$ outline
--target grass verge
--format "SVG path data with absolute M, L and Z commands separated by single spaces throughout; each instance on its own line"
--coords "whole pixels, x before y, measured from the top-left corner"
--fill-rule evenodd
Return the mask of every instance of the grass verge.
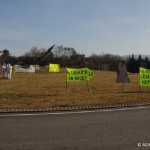
M 33 108 L 44 107 L 42 108 L 61 106 L 70 106 L 89 105 L 112 104 L 133 103 L 137 102 L 150 101 L 150 87 L 141 87 L 141 93 L 139 93 L 139 74 L 129 74 L 129 77 L 132 82 L 128 84 L 124 84 L 124 88 L 122 93 L 122 84 L 118 84 L 114 81 L 116 81 L 116 73 L 112 72 L 94 71 L 94 77 L 88 82 L 89 86 L 89 94 L 87 88 L 87 82 L 80 82 L 68 83 L 68 88 L 66 93 L 66 75 L 65 71 L 60 73 L 46 73 L 46 71 L 40 71 L 35 74 L 13 74 L 12 79 L 10 80 L 4 79 L 0 79 L 0 109 L 7 108 Z

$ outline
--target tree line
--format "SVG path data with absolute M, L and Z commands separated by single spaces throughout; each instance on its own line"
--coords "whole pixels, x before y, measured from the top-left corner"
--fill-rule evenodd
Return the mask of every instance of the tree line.
M 125 60 L 127 67 L 128 71 L 132 73 L 138 73 L 139 71 L 139 67 L 142 67 L 150 69 L 150 62 L 147 56 L 143 59 L 141 55 L 136 59 L 134 55 L 124 58 L 118 55 L 108 54 L 103 54 L 103 53 L 99 55 L 93 54 L 91 56 L 87 57 L 83 54 L 78 53 L 74 48 L 67 47 L 61 46 L 52 46 L 47 50 L 43 49 L 39 49 L 36 47 L 31 48 L 30 50 L 23 55 L 18 57 L 14 56 L 10 54 L 9 50 L 5 49 L 1 52 L 5 53 L 0 57 L 1 64 L 4 63 L 11 63 L 12 65 L 17 64 L 19 64 L 23 66 L 33 65 L 37 65 L 44 66 L 50 64 L 48 63 L 53 63 L 60 64 L 61 67 L 77 67 L 75 68 L 87 67 L 91 69 L 100 70 L 102 70 L 102 65 L 105 64 L 109 66 L 109 70 L 112 71 L 117 71 L 117 66 L 119 61 L 124 60 Z
M 138 59 L 135 59 L 135 57 L 133 54 L 129 59 L 128 57 L 127 65 L 128 71 L 132 73 L 138 73 L 139 72 L 139 68 L 141 67 L 145 68 L 150 69 L 150 62 L 147 56 L 144 58 L 143 59 L 141 55 L 138 56 Z

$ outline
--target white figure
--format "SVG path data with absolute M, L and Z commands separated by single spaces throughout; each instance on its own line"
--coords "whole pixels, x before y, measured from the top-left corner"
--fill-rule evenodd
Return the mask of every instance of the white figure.
M 7 64 L 7 78 L 10 79 L 11 79 L 12 75 L 12 66 L 9 64 Z
M 2 66 L 2 78 L 7 78 L 7 70 L 5 62 Z

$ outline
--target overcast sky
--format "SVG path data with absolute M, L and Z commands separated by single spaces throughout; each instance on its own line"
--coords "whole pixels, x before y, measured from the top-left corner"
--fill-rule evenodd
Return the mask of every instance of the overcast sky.
M 29 51 L 33 47 L 43 48 L 47 49 L 54 44 L 58 46 L 62 45 L 68 47 L 72 47 L 78 51 L 76 52 L 82 53 L 88 56 L 95 52 L 95 54 L 108 53 L 121 55 L 134 54 L 143 54 L 150 55 L 150 0 L 0 0 L 0 50 L 8 49 L 12 55 L 20 56 Z

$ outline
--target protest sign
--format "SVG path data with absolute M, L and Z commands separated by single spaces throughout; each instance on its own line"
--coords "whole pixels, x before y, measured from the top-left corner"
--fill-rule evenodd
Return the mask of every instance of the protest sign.
M 24 65 L 24 67 L 20 65 L 14 65 L 15 71 L 17 73 L 35 73 L 35 67 L 31 66 L 29 67 L 25 67 Z
M 35 65 L 35 70 L 37 70 L 35 71 L 40 70 L 40 66 L 39 65 Z
M 148 69 L 140 68 L 140 86 L 150 86 L 150 69 Z
M 15 74 L 16 72 L 16 66 L 12 66 L 12 73 Z
M 67 82 L 79 82 L 86 81 L 87 85 L 88 92 L 89 92 L 89 88 L 88 81 L 92 76 L 93 78 L 93 74 L 94 74 L 90 69 L 86 68 L 77 69 L 73 68 L 67 68 L 67 72 L 66 83 L 66 92 L 67 90 Z
M 60 72 L 60 64 L 49 64 L 49 72 Z
M 67 68 L 67 82 L 75 82 L 88 81 L 92 76 L 93 78 L 93 73 L 90 69 L 86 68 L 77 69 L 73 68 Z

